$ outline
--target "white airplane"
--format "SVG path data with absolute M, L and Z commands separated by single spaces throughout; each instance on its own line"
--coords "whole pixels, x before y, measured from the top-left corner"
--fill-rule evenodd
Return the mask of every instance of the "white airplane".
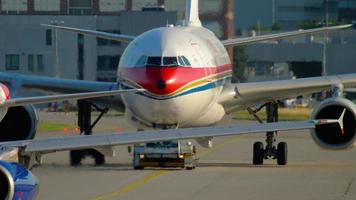
M 7 152 L 14 149 L 18 150 L 20 163 L 29 167 L 41 154 L 74 149 L 71 154 L 72 163 L 78 164 L 78 150 L 93 148 L 103 153 L 109 151 L 112 146 L 172 140 L 195 139 L 204 147 L 209 147 L 213 137 L 247 134 L 266 132 L 266 145 L 257 141 L 253 147 L 253 164 L 260 165 L 266 159 L 271 158 L 276 159 L 278 164 L 283 165 L 287 164 L 287 144 L 283 142 L 275 144 L 276 131 L 306 129 L 311 129 L 311 134 L 316 144 L 323 148 L 334 150 L 351 148 L 354 144 L 356 123 L 356 105 L 339 95 L 343 88 L 356 86 L 356 74 L 350 74 L 290 80 L 249 83 L 231 83 L 232 71 L 231 62 L 225 48 L 253 44 L 263 41 L 334 31 L 350 27 L 346 25 L 243 38 L 225 40 L 221 41 L 210 31 L 202 26 L 198 14 L 198 0 L 187 0 L 185 22 L 180 26 L 170 25 L 148 31 L 136 37 L 68 27 L 44 25 L 51 28 L 94 36 L 101 38 L 129 43 L 123 54 L 118 67 L 118 81 L 114 83 L 47 78 L 35 76 L 17 75 L 10 73 L 0 73 L 0 81 L 9 86 L 11 92 L 16 92 L 20 87 L 62 93 L 73 93 L 50 96 L 9 98 L 9 91 L 5 85 L 1 85 L 0 94 L 1 121 L 0 150 Z M 39 140 L 32 140 L 35 134 L 36 120 L 35 109 L 28 105 L 70 99 L 88 99 L 79 103 L 79 119 L 83 133 L 91 133 L 90 115 L 91 103 L 103 103 L 109 107 L 124 110 L 126 119 L 138 128 L 147 131 L 118 134 L 91 135 Z M 301 95 L 332 89 L 336 97 L 325 100 L 315 108 L 310 120 L 298 122 L 278 122 L 278 106 L 277 101 Z M 225 116 L 235 110 L 247 109 L 259 120 L 255 106 L 263 104 L 267 107 L 267 123 L 260 123 L 245 125 L 232 125 L 224 127 L 212 127 Z

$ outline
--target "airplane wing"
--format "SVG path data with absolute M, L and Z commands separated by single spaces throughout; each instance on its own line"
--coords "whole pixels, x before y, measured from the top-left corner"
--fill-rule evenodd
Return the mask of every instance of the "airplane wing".
M 312 129 L 319 125 L 323 124 L 340 123 L 340 118 L 335 120 L 314 120 L 294 122 L 283 122 L 259 124 L 232 125 L 223 127 L 212 127 L 190 128 L 163 130 L 155 130 L 140 132 L 130 132 L 118 134 L 75 136 L 61 138 L 57 138 L 37 140 L 28 140 L 9 142 L 0 143 L 0 149 L 19 148 L 23 154 L 40 153 L 40 154 L 53 152 L 57 151 L 74 150 L 92 148 L 98 148 L 109 147 L 121 145 L 135 144 L 162 141 L 192 139 L 228 136 L 259 133 L 269 131 L 284 131 L 293 130 Z
M 91 98 L 107 97 L 112 96 L 119 95 L 123 93 L 132 93 L 141 91 L 144 89 L 129 89 L 127 90 L 119 90 L 105 91 L 95 92 L 75 93 L 71 94 L 53 95 L 45 96 L 27 97 L 23 97 L 11 99 L 7 100 L 2 103 L 0 103 L 0 106 L 8 107 L 12 107 L 31 104 L 38 104 L 54 102 L 62 101 L 67 100 L 92 99 Z
M 98 31 L 83 29 L 68 27 L 53 25 L 46 24 L 42 24 L 42 26 L 49 27 L 47 28 L 62 30 L 74 32 L 79 33 L 86 35 L 94 36 L 99 38 L 117 41 L 124 42 L 128 42 L 128 43 L 135 39 L 135 36 L 128 35 L 118 34 L 111 33 Z
M 19 93 L 21 89 L 26 89 L 43 91 L 47 93 L 49 92 L 66 94 L 95 92 L 112 91 L 119 89 L 117 82 L 108 82 L 88 81 L 80 80 L 62 79 L 58 79 L 51 77 L 36 76 L 30 75 L 26 75 L 11 73 L 0 72 L 0 82 L 6 84 L 9 88 L 11 92 L 11 97 L 14 98 L 20 96 L 16 93 Z M 100 103 L 104 103 L 120 111 L 123 111 L 125 107 L 123 103 L 120 95 L 117 95 L 113 98 L 109 97 L 96 98 L 90 100 Z M 23 99 L 22 102 L 36 101 L 38 99 Z
M 237 109 L 244 109 L 250 106 L 253 106 L 257 104 L 290 98 L 302 95 L 310 94 L 326 90 L 333 89 L 333 87 L 337 87 L 343 89 L 343 87 L 356 87 L 356 74 L 346 74 L 344 75 L 327 76 L 321 77 L 305 78 L 289 80 L 282 80 L 259 82 L 230 84 L 225 86 L 219 98 L 219 103 L 223 105 L 227 113 L 228 113 Z M 236 107 L 242 105 L 245 107 Z
M 237 46 L 241 46 L 258 43 L 264 41 L 277 40 L 290 37 L 300 36 L 314 34 L 326 32 L 330 31 L 334 31 L 351 27 L 353 25 L 341 25 L 339 26 L 335 26 L 305 30 L 300 30 L 282 33 L 264 35 L 252 37 L 240 38 L 223 40 L 220 42 L 222 42 L 224 46 L 229 47 Z
M 6 84 L 10 88 L 12 96 L 14 91 L 16 92 L 22 88 L 27 89 L 33 89 L 51 92 L 64 93 L 87 92 L 106 91 L 111 90 L 118 89 L 117 82 L 106 82 L 90 81 L 80 80 L 64 79 L 49 77 L 30 75 L 17 74 L 13 73 L 0 72 L 0 82 Z

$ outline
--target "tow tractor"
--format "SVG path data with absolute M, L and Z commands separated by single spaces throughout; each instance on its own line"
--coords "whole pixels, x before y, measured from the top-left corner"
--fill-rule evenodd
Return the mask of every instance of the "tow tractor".
M 191 142 L 171 141 L 162 142 L 148 143 L 139 145 L 135 145 L 133 151 L 133 165 L 134 169 L 138 170 L 142 170 L 146 167 L 161 167 L 184 168 L 187 170 L 191 170 L 195 168 L 196 157 L 196 153 L 195 146 Z

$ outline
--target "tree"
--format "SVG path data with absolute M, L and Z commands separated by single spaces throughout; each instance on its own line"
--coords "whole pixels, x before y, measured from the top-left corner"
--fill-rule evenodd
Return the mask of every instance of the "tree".
M 280 24 L 276 23 L 275 23 L 271 26 L 271 30 L 274 31 L 278 31 L 282 30 L 282 26 Z
M 247 61 L 248 57 L 245 52 L 245 47 L 241 47 L 234 47 L 233 52 L 233 76 L 232 78 L 233 82 L 246 82 L 245 71 L 247 65 Z

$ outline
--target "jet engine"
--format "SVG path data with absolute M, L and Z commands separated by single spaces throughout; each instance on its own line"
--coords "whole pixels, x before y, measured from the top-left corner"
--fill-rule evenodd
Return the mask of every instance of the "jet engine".
M 347 149 L 353 147 L 355 139 L 356 123 L 356 108 L 355 104 L 348 100 L 343 98 L 332 98 L 321 102 L 314 110 L 312 114 L 312 119 L 338 119 L 341 115 L 345 109 L 345 114 L 342 123 L 343 123 L 343 127 L 336 123 L 334 124 L 327 124 L 317 125 L 316 128 L 311 130 L 312 137 L 316 144 L 322 148 L 333 150 L 338 150 Z
M 4 161 L 0 161 L 0 199 L 3 200 L 22 199 L 26 199 L 30 200 L 35 199 L 38 193 L 39 188 L 38 179 L 28 170 L 22 166 L 18 164 L 14 163 L 9 163 Z
M 4 117 L 0 123 L 0 142 L 12 141 L 29 139 L 33 139 L 35 135 L 38 121 L 38 117 L 35 108 L 31 105 L 26 106 L 21 106 L 8 108 L 8 109 Z

